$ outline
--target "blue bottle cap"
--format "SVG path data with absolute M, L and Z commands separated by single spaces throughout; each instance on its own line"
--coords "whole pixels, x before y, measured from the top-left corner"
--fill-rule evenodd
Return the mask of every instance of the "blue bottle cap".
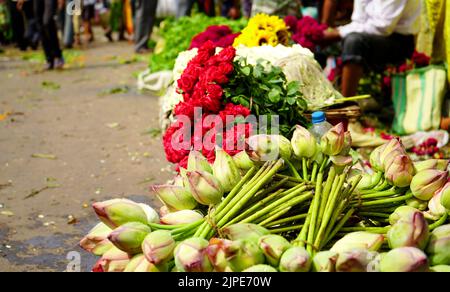
M 321 123 L 325 121 L 326 121 L 326 117 L 324 112 L 320 111 L 316 112 L 315 111 L 312 115 L 312 123 L 315 124 Z

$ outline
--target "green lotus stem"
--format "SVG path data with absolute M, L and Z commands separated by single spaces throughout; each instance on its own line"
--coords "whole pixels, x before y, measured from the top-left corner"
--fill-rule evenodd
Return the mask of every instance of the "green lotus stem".
M 362 195 L 358 195 L 356 199 L 357 200 L 371 199 L 375 198 L 386 197 L 398 194 L 398 192 L 395 187 L 385 191 L 377 192 L 369 194 Z
M 408 194 L 394 198 L 384 199 L 367 202 L 363 202 L 359 204 L 352 204 L 352 206 L 357 207 L 374 206 L 385 205 L 397 202 L 405 201 L 412 198 L 413 196 L 413 194 Z
M 284 215 L 290 211 L 292 207 L 287 207 L 279 211 L 275 214 L 269 217 L 257 225 L 263 226 L 279 218 Z
M 265 206 L 272 201 L 282 193 L 283 193 L 283 190 L 278 190 L 278 191 L 272 194 L 251 207 L 241 214 L 230 221 L 224 226 L 227 226 L 232 225 L 244 219 L 259 209 Z
M 303 179 L 298 179 L 293 177 L 280 174 L 276 174 L 275 177 L 277 179 L 287 179 L 292 182 L 302 183 L 305 182 Z
M 314 161 L 311 177 L 311 182 L 315 182 L 317 177 L 318 168 L 319 168 L 318 164 L 315 162 Z
M 343 227 L 347 222 L 352 215 L 354 214 L 355 210 L 356 209 L 350 209 L 338 223 L 334 229 L 323 243 L 320 244 L 320 248 L 322 248 L 328 244 L 328 241 L 329 243 Z
M 337 177 L 338 181 L 337 186 L 332 193 L 328 202 L 324 215 L 323 220 L 321 223 L 318 234 L 314 243 L 314 246 L 318 246 L 319 248 L 321 242 L 325 239 L 326 233 L 327 228 L 333 214 L 337 201 L 336 201 L 340 191 L 341 190 L 347 175 L 348 174 L 344 173 Z
M 389 214 L 376 212 L 359 212 L 359 215 L 366 217 L 376 217 L 385 218 L 389 218 L 390 216 Z
M 345 103 L 345 102 L 361 100 L 370 98 L 372 96 L 370 95 L 360 95 L 358 96 L 348 97 L 340 98 L 335 100 L 335 103 Z
M 330 192 L 333 186 L 333 182 L 335 181 L 336 173 L 335 169 L 336 168 L 332 167 L 329 171 L 328 176 L 325 187 L 324 188 L 322 196 L 323 198 L 321 201 L 318 219 L 317 223 L 319 227 L 321 223 L 324 215 Z
M 300 175 L 296 169 L 295 168 L 293 164 L 288 160 L 286 160 L 286 162 L 288 166 L 290 171 L 294 178 L 298 179 L 302 179 Z
M 235 198 L 236 200 L 236 204 L 230 203 L 231 209 L 221 218 L 217 224 L 219 228 L 223 227 L 226 223 L 238 213 L 242 208 L 258 191 L 262 187 L 272 180 L 274 175 L 283 167 L 284 161 L 280 158 L 270 169 L 269 167 L 268 172 L 257 181 L 256 184 L 252 185 L 252 188 L 246 188 L 241 191 Z M 227 208 L 223 209 L 226 210 Z
M 321 197 L 323 185 L 322 186 L 323 180 L 323 172 L 320 172 L 317 178 L 316 188 L 316 192 L 314 196 L 313 202 L 311 207 L 313 208 L 310 224 L 308 232 L 307 241 L 312 243 L 314 241 L 316 233 L 316 229 L 317 219 L 319 211 L 321 199 Z M 313 249 L 311 245 L 310 244 L 307 248 L 307 249 L 310 254 L 314 253 Z
M 382 180 L 383 174 L 382 172 L 377 172 L 375 175 L 375 179 L 373 183 L 366 187 L 361 189 L 361 194 L 364 193 L 365 190 L 368 190 L 369 193 L 373 192 L 373 188 L 375 188 L 380 182 Z
M 441 226 L 446 222 L 448 217 L 448 213 L 445 213 L 439 220 L 434 223 L 430 225 L 429 226 L 429 230 L 432 231 L 437 228 Z
M 264 226 L 265 227 L 267 228 L 279 225 L 286 223 L 288 223 L 303 219 L 306 219 L 307 215 L 308 214 L 302 214 L 298 215 L 285 218 L 275 221 L 271 222 L 271 223 Z
M 371 233 L 384 234 L 386 234 L 389 230 L 390 226 L 386 227 L 344 227 L 340 229 L 340 232 L 350 233 L 353 232 L 363 231 Z
M 289 186 L 289 180 L 286 178 L 272 185 L 268 188 L 264 190 L 261 190 L 242 208 L 247 209 L 254 205 L 255 204 L 260 201 L 268 195 L 270 195 L 274 192 L 279 190 L 283 187 L 293 188 L 294 187 L 298 186 L 298 184 L 294 184 L 293 186 Z
M 298 230 L 302 229 L 304 225 L 294 225 L 292 226 L 285 227 L 281 228 L 273 229 L 268 230 L 273 234 L 278 234 L 286 232 Z
M 308 171 L 307 160 L 306 158 L 302 158 L 302 167 L 303 175 L 303 179 L 307 181 L 309 180 Z
M 205 219 L 203 219 L 196 222 L 189 224 L 188 224 L 183 227 L 178 228 L 171 231 L 172 234 L 181 233 L 192 230 L 197 230 L 197 228 L 205 222 Z
M 151 230 L 174 230 L 181 227 L 186 226 L 184 225 L 165 225 L 153 223 L 148 223 L 147 225 L 153 229 Z
M 380 185 L 374 188 L 375 191 L 384 191 L 386 188 L 387 186 L 388 188 L 389 184 L 387 180 L 383 180 L 385 181 Z
M 307 190 L 307 186 L 303 186 L 303 187 L 291 192 L 291 193 L 276 201 L 264 208 L 260 210 L 244 220 L 240 221 L 240 223 L 248 223 L 252 222 L 256 219 L 287 202 L 301 194 Z M 301 196 L 301 198 L 306 200 L 309 196 L 306 194 Z
M 298 236 L 294 243 L 297 246 L 301 247 L 305 247 L 306 245 L 306 241 L 308 233 L 308 231 L 311 219 L 312 208 L 309 208 L 309 210 L 306 218 L 305 223 L 302 228 L 301 231 Z

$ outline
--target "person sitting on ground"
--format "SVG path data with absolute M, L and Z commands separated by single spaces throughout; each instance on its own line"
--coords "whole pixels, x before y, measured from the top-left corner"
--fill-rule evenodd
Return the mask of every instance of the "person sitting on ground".
M 295 16 L 299 18 L 302 16 L 301 12 L 302 4 L 302 0 L 293 0 L 289 1 L 283 0 L 252 0 L 252 16 L 262 13 L 270 15 L 276 15 L 282 17 L 286 16 L 291 15 Z
M 324 42 L 327 43 L 343 40 L 342 59 L 344 65 L 343 69 L 341 90 L 343 95 L 347 97 L 355 96 L 357 93 L 358 84 L 364 73 L 364 69 L 382 69 L 388 64 L 400 64 L 413 55 L 415 47 L 415 35 L 419 32 L 421 8 L 421 0 L 359 0 L 354 3 L 354 11 L 352 17 L 352 22 L 346 25 L 327 30 L 324 36 Z

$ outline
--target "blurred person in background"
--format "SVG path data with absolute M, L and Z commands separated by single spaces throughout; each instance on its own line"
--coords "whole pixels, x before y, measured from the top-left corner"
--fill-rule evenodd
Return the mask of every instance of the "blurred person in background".
M 56 14 L 57 16 L 58 9 L 64 9 L 64 1 L 60 0 L 33 0 L 34 7 L 34 11 L 37 21 L 46 58 L 47 63 L 44 69 L 46 70 L 59 69 L 63 69 L 64 65 L 64 61 L 59 42 L 57 29 L 55 19 Z M 18 3 L 19 7 L 23 7 L 25 0 L 19 0 Z
M 148 45 L 150 37 L 152 33 L 154 24 L 155 24 L 157 6 L 158 0 L 136 0 L 135 34 L 135 52 L 139 54 L 144 54 L 150 52 Z
M 241 17 L 240 2 L 242 1 L 238 0 L 221 0 L 220 3 L 221 16 L 233 19 L 237 19 Z
M 92 22 L 95 17 L 95 8 L 96 0 L 83 0 L 82 16 L 84 32 L 85 37 L 88 42 L 93 42 L 94 40 L 94 35 L 92 27 Z
M 302 16 L 301 11 L 302 4 L 301 0 L 253 0 L 252 3 L 252 11 L 251 15 L 254 16 L 260 13 L 264 13 L 270 15 L 276 15 L 282 17 L 282 18 L 286 16 L 291 15 L 295 16 L 299 18 Z
M 25 51 L 29 47 L 36 50 L 38 46 L 40 37 L 37 20 L 34 13 L 33 2 L 32 0 L 19 1 L 15 0 L 13 1 L 9 1 L 10 17 L 14 40 L 18 46 L 20 50 Z
M 241 0 L 241 4 L 242 14 L 244 17 L 249 18 L 251 17 L 252 5 L 252 0 Z
M 359 0 L 354 2 L 354 10 L 351 23 L 325 31 L 324 44 L 343 40 L 342 56 L 343 66 L 341 92 L 346 97 L 356 96 L 359 82 L 363 75 L 365 69 L 382 69 L 388 64 L 399 64 L 412 56 L 415 46 L 415 36 L 420 30 L 421 0 Z
M 215 1 L 213 0 L 178 0 L 178 10 L 177 17 L 190 16 L 192 12 L 192 10 L 195 4 L 197 4 L 199 12 L 204 13 L 209 16 L 215 16 L 216 14 Z

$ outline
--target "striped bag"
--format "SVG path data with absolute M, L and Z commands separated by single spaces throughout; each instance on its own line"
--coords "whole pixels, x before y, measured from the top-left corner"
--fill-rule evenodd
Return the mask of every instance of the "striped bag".
M 441 118 L 444 97 L 446 93 L 447 85 L 447 75 L 445 66 L 441 65 L 432 65 L 427 67 L 408 71 L 407 73 L 394 75 L 392 79 L 393 99 L 395 114 L 393 129 L 398 135 L 406 135 L 421 131 L 427 131 L 439 129 Z

